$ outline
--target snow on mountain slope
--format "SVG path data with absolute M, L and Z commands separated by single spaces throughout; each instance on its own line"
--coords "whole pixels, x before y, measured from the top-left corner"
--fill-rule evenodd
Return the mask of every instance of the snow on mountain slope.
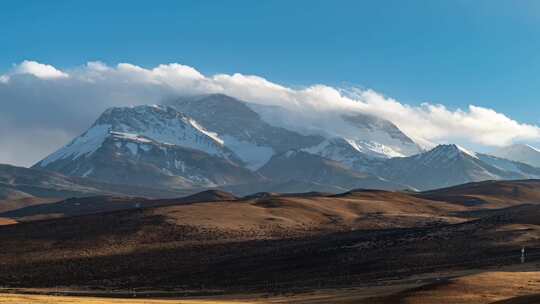
M 315 134 L 330 140 L 337 138 L 341 138 L 347 141 L 359 152 L 373 157 L 385 158 L 409 156 L 422 152 L 422 148 L 390 121 L 375 116 L 357 112 L 344 115 L 341 113 L 327 112 L 324 120 L 311 121 L 308 113 L 306 117 L 301 115 L 291 116 L 287 109 L 277 106 L 269 106 L 254 104 L 247 104 L 256 112 L 268 123 L 275 126 L 280 126 L 297 132 L 303 134 Z
M 139 106 L 130 108 L 112 108 L 104 112 L 94 125 L 111 125 L 110 131 L 146 137 L 157 142 L 191 148 L 203 151 L 209 154 L 224 157 L 229 156 L 230 152 L 224 150 L 223 141 L 215 134 L 207 130 L 196 121 L 190 117 L 179 112 L 170 107 L 162 106 Z
M 359 173 L 347 172 L 351 168 L 358 172 L 370 164 L 372 159 L 388 157 L 388 155 L 401 155 L 402 149 L 398 152 L 393 148 L 373 142 L 360 140 L 362 134 L 358 133 L 355 139 L 335 138 L 325 140 L 321 135 L 303 135 L 297 132 L 273 126 L 262 120 L 260 116 L 243 102 L 227 96 L 220 94 L 180 99 L 170 104 L 175 107 L 163 106 L 143 106 L 107 109 L 87 131 L 64 147 L 37 163 L 35 167 L 59 172 L 67 175 L 92 178 L 119 184 L 165 186 L 173 188 L 208 187 L 258 181 L 264 178 L 254 171 L 265 165 L 274 156 L 289 151 L 305 150 L 344 165 L 340 174 L 357 178 Z M 409 139 L 390 123 L 369 117 L 359 121 L 357 117 L 346 124 L 355 124 L 353 129 L 376 135 L 370 138 L 391 138 L 414 145 Z
M 90 129 L 64 147 L 37 163 L 35 167 L 55 171 L 71 176 L 88 177 L 112 183 L 123 184 L 158 186 L 174 188 L 207 187 L 258 180 L 260 176 L 243 167 L 243 163 L 231 150 L 224 146 L 223 141 L 213 133 L 208 131 L 193 119 L 169 107 L 161 106 L 139 106 L 128 108 L 112 108 L 102 114 Z
M 171 108 L 162 106 L 136 106 L 138 107 L 112 108 L 104 112 L 88 130 L 68 144 L 39 162 L 36 166 L 45 168 L 53 162 L 66 159 L 75 160 L 81 157 L 90 155 L 98 149 L 109 136 L 115 136 L 147 142 L 151 140 L 156 142 L 197 149 L 213 155 L 226 158 L 232 156 L 232 153 L 223 147 L 223 142 L 212 133 L 199 126 L 197 122 Z
M 215 133 L 222 141 L 225 146 L 231 150 L 247 164 L 248 168 L 255 170 L 264 165 L 274 154 L 286 151 L 316 145 L 324 139 L 319 136 L 306 136 L 286 129 L 273 126 L 262 120 L 259 114 L 254 111 L 244 102 L 222 94 L 213 94 L 204 96 L 186 97 L 170 102 L 169 105 L 195 119 L 207 129 Z
M 354 127 L 352 134 L 344 134 L 344 138 L 355 144 L 359 150 L 371 156 L 386 158 L 393 157 L 399 157 L 410 156 L 422 152 L 421 147 L 417 144 L 390 121 L 370 115 L 357 113 L 358 114 L 343 116 L 343 119 Z
M 353 141 L 340 138 L 332 138 L 324 141 L 319 145 L 308 148 L 302 149 L 302 151 L 306 152 L 339 162 L 340 163 L 348 168 L 363 172 L 368 172 L 373 166 L 381 161 L 379 158 L 373 156 L 369 153 L 367 153 Z
M 519 162 L 497 157 L 490 155 L 477 153 L 478 158 L 484 162 L 492 166 L 502 170 L 519 174 L 528 179 L 533 178 L 535 179 L 540 178 L 540 168 L 535 167 L 525 163 Z
M 422 152 L 424 150 L 410 138 L 402 132 L 390 121 L 370 115 L 358 113 L 344 115 L 337 113 L 328 113 L 326 120 L 314 123 L 306 120 L 306 126 L 301 126 L 303 117 L 289 117 L 286 109 L 275 106 L 263 106 L 250 104 L 250 107 L 256 111 L 269 123 L 277 126 L 282 125 L 303 134 L 316 134 L 324 137 L 331 142 L 323 143 L 325 147 L 336 138 L 340 138 L 346 141 L 358 152 L 370 157 L 386 158 L 408 156 Z
M 268 121 L 268 110 L 278 114 L 284 110 L 277 107 L 257 106 L 223 95 L 214 95 L 186 97 L 170 102 L 170 106 L 145 106 L 114 108 L 105 111 L 87 131 L 64 147 L 37 163 L 35 167 L 59 172 L 66 175 L 92 178 L 116 184 L 141 185 L 172 188 L 217 187 L 250 183 L 284 182 L 291 179 L 304 184 L 327 184 L 336 187 L 368 186 L 390 188 L 410 187 L 416 189 L 430 189 L 489 179 L 520 179 L 540 177 L 540 169 L 522 163 L 484 154 L 471 152 L 457 145 L 440 145 L 427 152 L 388 120 L 357 113 L 332 117 L 328 120 L 339 124 L 329 132 L 319 129 L 310 134 L 307 130 L 286 129 Z
M 371 172 L 373 167 L 377 166 L 385 159 L 396 157 L 403 157 L 413 155 L 422 152 L 422 148 L 403 133 L 394 125 L 391 122 L 368 115 L 358 114 L 354 116 L 345 116 L 343 120 L 352 126 L 352 129 L 344 128 L 344 137 L 336 137 L 327 139 L 319 145 L 303 149 L 304 151 L 337 161 L 350 168 L 362 172 Z
M 329 116 L 339 115 L 330 119 L 339 123 L 336 127 L 337 134 L 326 129 L 311 129 L 312 132 L 303 132 L 292 125 L 282 124 L 282 118 L 287 116 L 286 109 L 275 106 L 264 106 L 243 101 L 221 94 L 214 94 L 205 96 L 185 97 L 168 103 L 173 107 L 198 121 L 208 130 L 212 131 L 223 140 L 225 146 L 229 148 L 245 162 L 250 169 L 255 170 L 261 167 L 270 160 L 272 156 L 292 150 L 300 150 L 327 158 L 341 163 L 351 169 L 363 171 L 379 159 L 407 156 L 421 152 L 422 148 L 398 129 L 393 123 L 375 116 L 357 113 L 345 116 L 329 112 Z M 304 122 L 297 120 L 296 124 Z
M 233 151 L 246 165 L 250 170 L 256 170 L 264 165 L 272 156 L 275 152 L 273 148 L 267 146 L 263 146 L 247 141 L 240 140 L 237 138 L 227 134 L 222 136 L 223 141 L 229 149 Z
M 221 185 L 236 184 L 262 180 L 261 176 L 225 158 L 214 156 L 200 150 L 180 146 L 157 142 L 145 137 L 128 136 L 124 133 L 110 132 L 102 144 L 94 151 L 76 159 L 61 159 L 50 163 L 44 168 L 71 176 L 88 177 L 93 179 L 116 184 L 136 185 L 160 188 L 181 189 L 200 187 L 213 187 Z
M 38 167 L 46 168 L 50 164 L 59 160 L 69 158 L 73 160 L 85 155 L 91 154 L 99 148 L 108 135 L 111 128 L 111 125 L 95 125 L 80 136 L 75 139 L 67 145 L 48 156 L 37 164 Z
M 447 167 L 451 164 L 457 160 L 479 160 L 476 154 L 465 149 L 457 145 L 453 144 L 448 144 L 446 145 L 441 145 L 437 146 L 433 149 L 425 153 L 420 154 L 413 156 L 414 159 L 420 161 L 423 165 L 443 168 Z
M 520 162 L 528 164 L 536 167 L 540 167 L 540 150 L 536 148 L 529 145 L 523 144 L 517 144 L 501 148 L 489 154 L 491 154 L 498 157 Z
M 130 139 L 124 137 L 112 136 L 105 144 L 106 148 L 96 153 L 93 165 L 92 177 L 102 180 L 106 179 L 113 180 L 117 183 L 126 183 L 143 185 L 148 184 L 165 186 L 171 188 L 212 187 L 221 185 L 238 184 L 261 179 L 258 175 L 243 167 L 225 158 L 214 156 L 203 151 L 186 147 L 155 142 L 149 142 Z M 116 156 L 111 160 L 111 155 Z
M 515 179 L 536 178 L 540 172 L 533 167 L 524 164 L 507 162 L 507 161 L 484 155 L 470 152 L 456 145 L 440 145 L 431 150 L 417 155 L 408 157 L 388 159 L 374 168 L 371 172 L 392 181 L 406 183 L 416 188 L 423 190 L 433 189 L 471 182 L 486 180 Z

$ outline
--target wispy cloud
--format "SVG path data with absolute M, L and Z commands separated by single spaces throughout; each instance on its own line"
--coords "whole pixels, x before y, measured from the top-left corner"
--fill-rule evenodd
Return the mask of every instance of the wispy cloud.
M 455 142 L 465 145 L 502 146 L 517 141 L 539 141 L 540 130 L 538 126 L 521 123 L 491 109 L 472 105 L 465 109 L 449 109 L 439 104 L 426 103 L 419 106 L 408 105 L 371 90 L 350 89 L 346 90 L 318 84 L 299 89 L 277 84 L 258 76 L 235 74 L 204 75 L 192 67 L 176 63 L 160 65 L 150 69 L 127 63 L 110 66 L 100 62 L 90 62 L 83 66 L 62 70 L 49 65 L 33 61 L 24 61 L 0 76 L 1 129 L 0 134 L 0 144 L 3 148 L 0 161 L 28 165 L 40 159 L 83 131 L 108 107 L 156 103 L 183 95 L 222 93 L 259 105 L 276 106 L 287 110 L 271 117 L 270 123 L 285 125 L 303 132 L 337 134 L 350 132 L 339 118 L 341 114 L 360 112 L 373 114 L 391 120 L 408 135 L 420 141 Z

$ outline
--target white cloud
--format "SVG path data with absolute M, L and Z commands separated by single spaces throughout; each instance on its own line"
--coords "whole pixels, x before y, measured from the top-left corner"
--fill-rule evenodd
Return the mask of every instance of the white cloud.
M 32 75 L 38 78 L 45 79 L 65 78 L 69 77 L 69 75 L 57 69 L 51 65 L 43 64 L 39 63 L 35 61 L 30 61 L 26 60 L 21 63 L 17 65 L 7 74 L 1 76 L 3 82 L 7 82 L 11 75 L 22 75 L 26 74 L 28 75 Z
M 25 165 L 33 163 L 59 145 L 60 140 L 64 142 L 82 132 L 108 107 L 142 104 L 151 104 L 182 95 L 222 93 L 264 106 L 278 106 L 287 110 L 276 113 L 263 110 L 275 108 L 263 107 L 262 113 L 272 123 L 296 128 L 303 132 L 343 133 L 350 131 L 340 118 L 342 114 L 360 112 L 373 114 L 390 120 L 411 137 L 422 141 L 455 142 L 465 146 L 484 147 L 499 146 L 518 141 L 532 142 L 540 140 L 540 130 L 537 126 L 520 123 L 491 109 L 471 105 L 466 109 L 449 109 L 442 105 L 427 103 L 417 106 L 408 105 L 371 90 L 350 89 L 346 90 L 323 85 L 315 85 L 298 89 L 274 83 L 258 76 L 238 74 L 219 74 L 207 77 L 192 67 L 175 63 L 146 68 L 127 63 L 110 66 L 100 62 L 90 62 L 83 66 L 62 71 L 52 66 L 32 61 L 24 61 L 0 77 L 0 105 L 4 131 L 0 142 L 4 150 L 0 157 L 0 162 L 12 162 Z M 18 152 L 29 149 L 23 142 L 36 142 L 33 155 Z M 36 136 L 43 138 L 50 136 L 55 140 L 35 141 Z
M 474 144 L 494 147 L 507 145 L 519 141 L 538 141 L 540 137 L 540 128 L 535 125 L 520 123 L 506 116 L 491 109 L 471 105 L 465 110 L 460 109 L 450 110 L 443 105 L 437 104 L 423 103 L 419 108 L 403 104 L 393 99 L 385 97 L 371 90 L 366 91 L 356 91 L 357 100 L 361 102 L 364 111 L 386 118 L 392 121 L 405 132 L 413 137 L 425 139 L 437 142 L 458 142 L 466 144 Z

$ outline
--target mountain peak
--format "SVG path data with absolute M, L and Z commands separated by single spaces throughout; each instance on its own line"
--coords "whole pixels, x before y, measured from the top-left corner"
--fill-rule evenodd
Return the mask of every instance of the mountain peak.
M 213 133 L 208 131 L 199 125 L 196 121 L 168 106 L 156 106 L 142 105 L 131 107 L 115 107 L 106 110 L 87 131 L 62 148 L 38 163 L 36 167 L 47 168 L 55 168 L 66 165 L 79 159 L 87 158 L 103 147 L 110 139 L 114 139 L 119 149 L 122 145 L 119 141 L 124 143 L 131 142 L 145 145 L 142 149 L 150 150 L 149 145 L 162 145 L 196 149 L 217 157 L 236 160 L 231 151 L 224 147 L 222 140 Z M 139 149 L 132 145 L 128 145 L 135 157 Z M 74 174 L 72 171 L 67 173 Z
M 426 152 L 421 149 L 392 123 L 384 119 L 368 115 L 349 115 L 340 120 L 345 131 L 320 135 L 308 135 L 283 127 L 278 127 L 267 121 L 245 102 L 222 94 L 182 97 L 168 105 L 146 105 L 112 108 L 105 111 L 88 130 L 69 144 L 38 163 L 35 167 L 56 171 L 71 176 L 94 178 L 116 183 L 143 185 L 147 183 L 177 187 L 215 187 L 241 184 L 253 180 L 283 183 L 290 180 L 348 188 L 370 185 L 377 188 L 409 185 L 417 189 L 426 189 L 485 179 L 540 177 L 540 169 L 530 168 L 525 165 L 472 152 L 455 144 L 439 145 Z M 526 151 L 537 153 L 540 160 L 540 151 L 525 145 L 516 145 L 513 151 Z
M 512 145 L 501 148 L 498 150 L 507 150 L 526 151 L 532 151 L 540 153 L 540 149 L 539 149 L 528 144 L 512 144 Z
M 112 125 L 125 123 L 125 119 L 131 122 L 135 120 L 145 120 L 150 115 L 163 115 L 170 119 L 175 118 L 185 118 L 186 116 L 173 108 L 165 105 L 140 105 L 136 106 L 116 107 L 109 108 L 100 115 L 94 124 L 94 125 L 99 125 L 108 124 Z
M 533 150 L 537 152 L 540 152 L 540 149 L 539 149 L 528 144 L 523 144 L 523 146 L 527 147 L 529 149 Z
M 478 158 L 475 153 L 468 150 L 458 145 L 454 144 L 441 144 L 430 150 L 419 155 L 420 156 L 427 156 L 425 155 L 435 156 L 438 158 L 443 157 L 448 159 L 458 157 L 456 156 L 461 156 L 465 155 L 469 157 Z
M 516 179 L 533 178 L 539 175 L 540 171 L 522 164 L 487 156 L 483 154 L 471 152 L 464 148 L 454 144 L 445 144 L 437 146 L 431 150 L 411 157 L 388 159 L 375 173 L 380 176 L 389 180 L 398 181 L 408 184 L 415 188 L 423 190 L 450 186 L 473 181 L 505 179 Z
M 493 155 L 502 158 L 525 163 L 532 166 L 540 167 L 540 149 L 527 144 L 514 144 L 509 146 L 503 147 L 491 153 Z

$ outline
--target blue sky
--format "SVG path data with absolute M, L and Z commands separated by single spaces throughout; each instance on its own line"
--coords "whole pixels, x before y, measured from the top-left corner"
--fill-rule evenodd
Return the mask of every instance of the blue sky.
M 492 108 L 522 122 L 537 123 L 540 112 L 538 105 L 540 56 L 540 1 L 269 1 L 3 1 L 0 5 L 0 71 L 7 71 L 13 64 L 29 59 L 53 65 L 60 68 L 81 65 L 90 60 L 98 60 L 111 64 L 127 61 L 147 68 L 161 63 L 178 62 L 192 66 L 206 74 L 239 72 L 259 75 L 275 82 L 295 86 L 322 83 L 337 86 L 358 86 L 373 89 L 412 105 L 427 101 L 444 104 L 450 108 L 463 107 L 472 104 Z

